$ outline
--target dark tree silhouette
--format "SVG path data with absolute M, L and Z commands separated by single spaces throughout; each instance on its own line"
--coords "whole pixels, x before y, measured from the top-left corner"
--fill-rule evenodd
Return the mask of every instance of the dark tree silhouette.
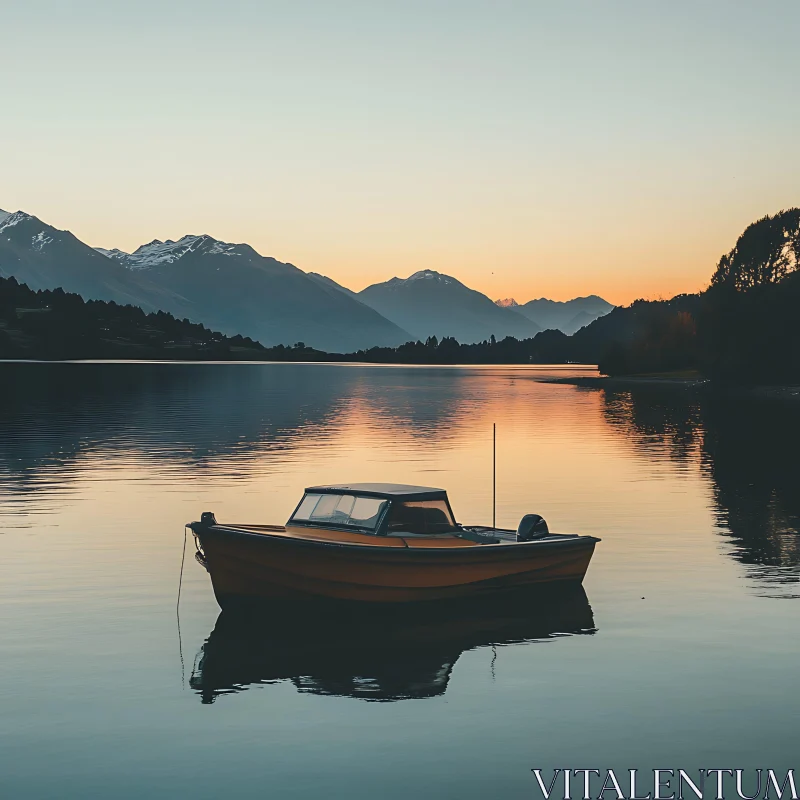
M 575 336 L 576 340 L 583 338 L 597 351 L 599 335 L 606 326 L 629 327 L 629 337 L 616 336 L 598 356 L 601 370 L 612 375 L 642 373 L 697 368 L 716 381 L 726 383 L 790 383 L 800 379 L 800 209 L 792 208 L 761 219 L 746 228 L 731 251 L 721 257 L 707 290 L 690 302 L 677 303 L 680 298 L 658 303 L 634 303 L 629 308 L 616 310 Z
M 735 246 L 729 253 L 722 256 L 711 280 L 711 286 L 730 286 L 740 292 L 756 287 L 779 282 L 800 267 L 800 207 L 777 212 L 774 216 L 766 216 L 748 226 L 738 239 Z

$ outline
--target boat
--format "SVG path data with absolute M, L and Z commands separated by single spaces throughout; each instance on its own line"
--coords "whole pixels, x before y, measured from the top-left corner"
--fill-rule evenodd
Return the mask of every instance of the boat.
M 212 512 L 203 512 L 200 520 L 188 524 L 196 540 L 197 560 L 208 570 L 218 603 L 224 608 L 250 601 L 280 597 L 300 599 L 319 598 L 373 603 L 399 603 L 437 601 L 485 595 L 537 584 L 582 581 L 599 538 L 550 532 L 545 520 L 537 514 L 525 514 L 516 530 L 456 523 L 445 489 L 373 482 L 308 487 L 286 525 L 220 524 Z
M 490 647 L 544 642 L 570 635 L 593 635 L 596 630 L 592 609 L 581 584 L 552 584 L 515 591 L 506 596 L 510 602 L 492 603 L 466 600 L 454 604 L 437 602 L 426 604 L 351 604 L 346 613 L 326 599 L 287 604 L 279 599 L 261 604 L 257 615 L 236 608 L 221 610 L 214 627 L 195 658 L 189 683 L 204 705 L 212 703 L 222 696 L 236 694 L 258 685 L 288 683 L 301 693 L 338 696 L 367 701 L 390 702 L 439 696 L 446 692 L 452 670 L 462 653 Z

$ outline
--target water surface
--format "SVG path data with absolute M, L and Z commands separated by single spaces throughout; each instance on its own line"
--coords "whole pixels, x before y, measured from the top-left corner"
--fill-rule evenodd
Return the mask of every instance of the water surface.
M 614 392 L 545 382 L 570 372 L 553 368 L 425 368 L 279 364 L 0 364 L 0 674 L 0 796 L 18 798 L 262 798 L 538 797 L 530 768 L 796 767 L 800 576 L 800 421 L 795 409 L 646 387 Z M 176 600 L 186 522 L 211 509 L 223 521 L 283 523 L 306 485 L 348 481 L 392 481 L 446 487 L 459 522 L 491 521 L 491 423 L 498 423 L 498 524 L 513 528 L 525 512 L 541 513 L 554 530 L 602 537 L 583 587 L 554 601 L 511 607 L 493 604 L 462 614 L 361 620 L 357 625 L 294 619 L 287 608 L 253 630 L 218 612 L 207 575 L 188 554 L 183 577 L 179 635 Z

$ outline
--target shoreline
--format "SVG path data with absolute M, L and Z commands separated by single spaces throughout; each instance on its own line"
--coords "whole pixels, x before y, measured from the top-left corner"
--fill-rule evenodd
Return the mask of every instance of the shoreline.
M 712 391 L 716 393 L 735 397 L 796 403 L 800 402 L 800 386 L 785 384 L 746 386 L 715 386 L 710 379 L 700 376 L 596 376 L 556 378 L 548 382 L 587 388 L 619 390 L 632 389 L 639 387 L 656 387 L 704 393 Z
M 551 383 L 574 385 L 589 388 L 626 388 L 642 386 L 653 386 L 690 389 L 696 389 L 710 387 L 711 383 L 709 379 L 699 376 L 694 377 L 682 376 L 659 376 L 636 375 L 632 376 L 578 376 L 552 379 Z

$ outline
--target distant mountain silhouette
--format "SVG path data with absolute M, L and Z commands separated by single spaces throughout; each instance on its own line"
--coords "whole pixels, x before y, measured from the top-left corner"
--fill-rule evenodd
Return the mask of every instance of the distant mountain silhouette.
M 562 303 L 541 299 L 520 306 L 512 298 L 496 303 L 449 276 L 430 270 L 422 270 L 405 279 L 394 278 L 356 293 L 329 278 L 262 255 L 248 245 L 223 242 L 208 235 L 188 235 L 176 240 L 154 240 L 130 253 L 117 249 L 92 248 L 67 231 L 56 229 L 29 213 L 0 211 L 0 277 L 12 277 L 35 290 L 60 288 L 83 297 L 139 306 L 147 312 L 162 310 L 230 335 L 244 335 L 269 346 L 299 342 L 329 352 L 348 352 L 375 347 L 394 347 L 413 339 L 454 337 L 464 344 L 511 336 L 521 339 L 533 337 L 540 329 L 554 328 L 571 334 L 613 307 L 595 295 Z
M 186 236 L 176 241 L 155 240 L 131 253 L 90 247 L 67 231 L 61 231 L 24 212 L 0 212 L 0 277 L 12 277 L 34 289 L 63 289 L 83 297 L 136 305 L 147 311 L 162 310 L 206 325 L 227 334 L 249 336 L 265 345 L 304 343 L 330 351 L 347 351 L 377 345 L 396 346 L 412 337 L 405 331 L 343 291 L 333 291 L 294 266 L 260 255 L 250 245 L 225 243 L 206 235 Z
M 609 312 L 615 307 L 597 295 L 591 295 L 586 297 L 580 297 L 567 301 L 555 301 L 544 298 L 533 300 L 520 306 L 512 300 L 516 311 L 533 321 L 543 329 L 556 329 L 570 335 Z M 497 301 L 498 305 L 506 305 L 509 300 Z
M 461 343 L 472 343 L 487 340 L 493 335 L 499 340 L 508 336 L 520 338 L 533 337 L 540 329 L 539 325 L 511 309 L 500 308 L 485 295 L 469 288 L 454 278 L 431 270 L 422 270 L 405 279 L 396 278 L 370 286 L 358 293 L 359 299 L 421 340 L 431 337 L 454 337 Z
M 593 322 L 598 318 L 586 311 L 580 311 L 563 327 L 563 332 L 570 334 L 577 331 Z M 561 330 L 562 328 L 557 328 Z
M 348 351 L 379 340 L 389 345 L 397 345 L 409 339 L 408 333 L 343 291 L 336 291 L 311 277 L 293 265 L 260 255 L 250 245 L 225 243 L 207 235 L 189 235 L 175 241 L 153 241 L 128 254 L 118 251 L 102 251 L 109 260 L 122 264 L 137 275 L 146 275 L 155 283 L 187 299 L 197 311 L 197 316 L 206 324 L 225 333 L 241 333 L 268 345 L 301 341 L 309 345 L 330 351 Z

